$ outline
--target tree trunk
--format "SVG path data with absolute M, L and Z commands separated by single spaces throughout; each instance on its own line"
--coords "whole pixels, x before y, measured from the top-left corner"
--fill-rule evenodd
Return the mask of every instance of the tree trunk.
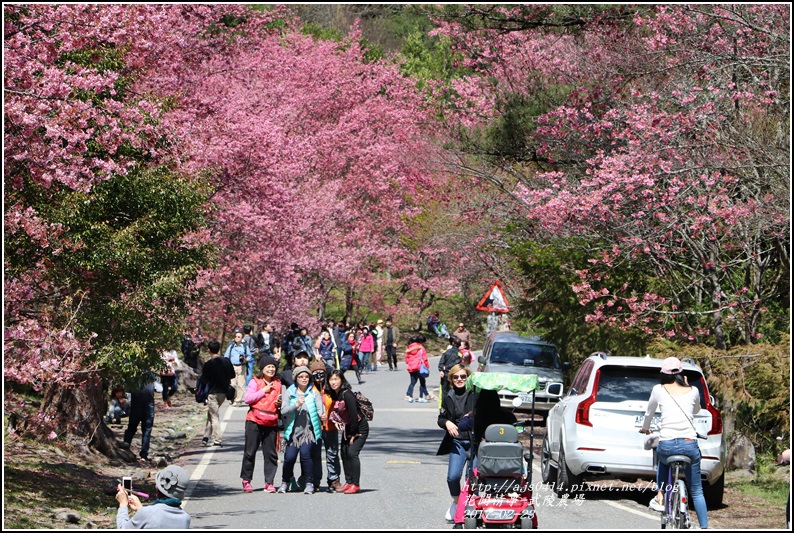
M 354 301 L 355 293 L 352 287 L 347 287 L 346 289 L 345 308 L 345 312 L 346 316 L 351 317 L 353 316 L 354 306 Z
M 429 292 L 429 288 L 423 288 L 419 300 L 420 304 L 417 322 L 417 331 L 422 331 L 425 325 L 424 315 L 425 311 L 432 306 L 435 300 L 435 293 Z
M 129 451 L 119 448 L 113 432 L 105 425 L 103 418 L 107 408 L 107 395 L 100 384 L 90 381 L 86 381 L 70 389 L 58 383 L 53 383 L 46 386 L 43 397 L 41 409 L 45 415 L 51 415 L 54 422 L 56 433 L 62 436 L 66 435 L 82 440 L 84 445 L 108 457 L 121 459 L 127 461 L 135 461 L 135 456 Z

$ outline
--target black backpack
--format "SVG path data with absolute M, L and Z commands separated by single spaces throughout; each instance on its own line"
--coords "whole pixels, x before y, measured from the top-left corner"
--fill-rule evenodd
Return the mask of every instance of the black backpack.
M 374 408 L 371 401 L 359 391 L 356 391 L 355 393 L 357 408 L 359 412 L 361 417 L 369 421 L 372 421 L 374 417 Z

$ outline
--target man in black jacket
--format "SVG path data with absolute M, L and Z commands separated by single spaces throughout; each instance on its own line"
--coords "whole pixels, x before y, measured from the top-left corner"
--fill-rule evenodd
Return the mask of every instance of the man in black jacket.
M 215 340 L 208 342 L 208 349 L 212 358 L 204 364 L 200 380 L 202 384 L 210 384 L 209 394 L 206 401 L 207 409 L 207 420 L 202 441 L 205 446 L 222 445 L 222 437 L 220 433 L 220 423 L 218 413 L 220 407 L 226 399 L 226 394 L 232 380 L 235 376 L 235 371 L 231 362 L 228 358 L 220 356 L 220 343 Z M 209 441 L 212 436 L 212 442 Z

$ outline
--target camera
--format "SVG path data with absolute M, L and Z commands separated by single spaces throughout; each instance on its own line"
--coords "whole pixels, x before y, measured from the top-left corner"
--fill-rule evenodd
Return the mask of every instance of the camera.
M 132 490 L 132 478 L 130 477 L 123 477 L 122 480 L 122 485 L 124 489 L 128 492 Z

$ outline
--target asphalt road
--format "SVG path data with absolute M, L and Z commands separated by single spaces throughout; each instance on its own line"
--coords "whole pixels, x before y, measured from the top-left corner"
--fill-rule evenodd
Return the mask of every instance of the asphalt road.
M 353 386 L 354 390 L 360 390 L 373 402 L 375 413 L 368 440 L 361 454 L 362 467 L 361 494 L 349 495 L 320 492 L 310 496 L 302 493 L 268 494 L 262 490 L 264 481 L 261 452 L 257 458 L 252 493 L 243 493 L 239 476 L 243 452 L 245 408 L 223 406 L 221 410 L 224 447 L 198 448 L 187 464 L 192 478 L 183 507 L 192 515 L 191 528 L 232 529 L 450 529 L 451 525 L 443 519 L 450 502 L 446 481 L 447 459 L 435 455 L 443 434 L 436 424 L 437 403 L 411 404 L 403 400 L 409 380 L 404 364 L 400 362 L 400 371 L 381 370 L 364 376 L 366 383 Z M 623 491 L 612 491 L 587 495 L 581 500 L 561 500 L 540 483 L 539 461 L 535 459 L 533 470 L 537 513 L 540 529 L 658 529 L 658 516 L 644 507 L 652 493 L 632 494 Z M 438 377 L 432 373 L 427 385 L 434 395 L 438 395 Z M 279 466 L 275 486 L 280 482 L 281 470 Z M 435 368 L 438 358 L 431 358 L 431 368 Z M 298 462 L 295 474 L 301 470 Z

